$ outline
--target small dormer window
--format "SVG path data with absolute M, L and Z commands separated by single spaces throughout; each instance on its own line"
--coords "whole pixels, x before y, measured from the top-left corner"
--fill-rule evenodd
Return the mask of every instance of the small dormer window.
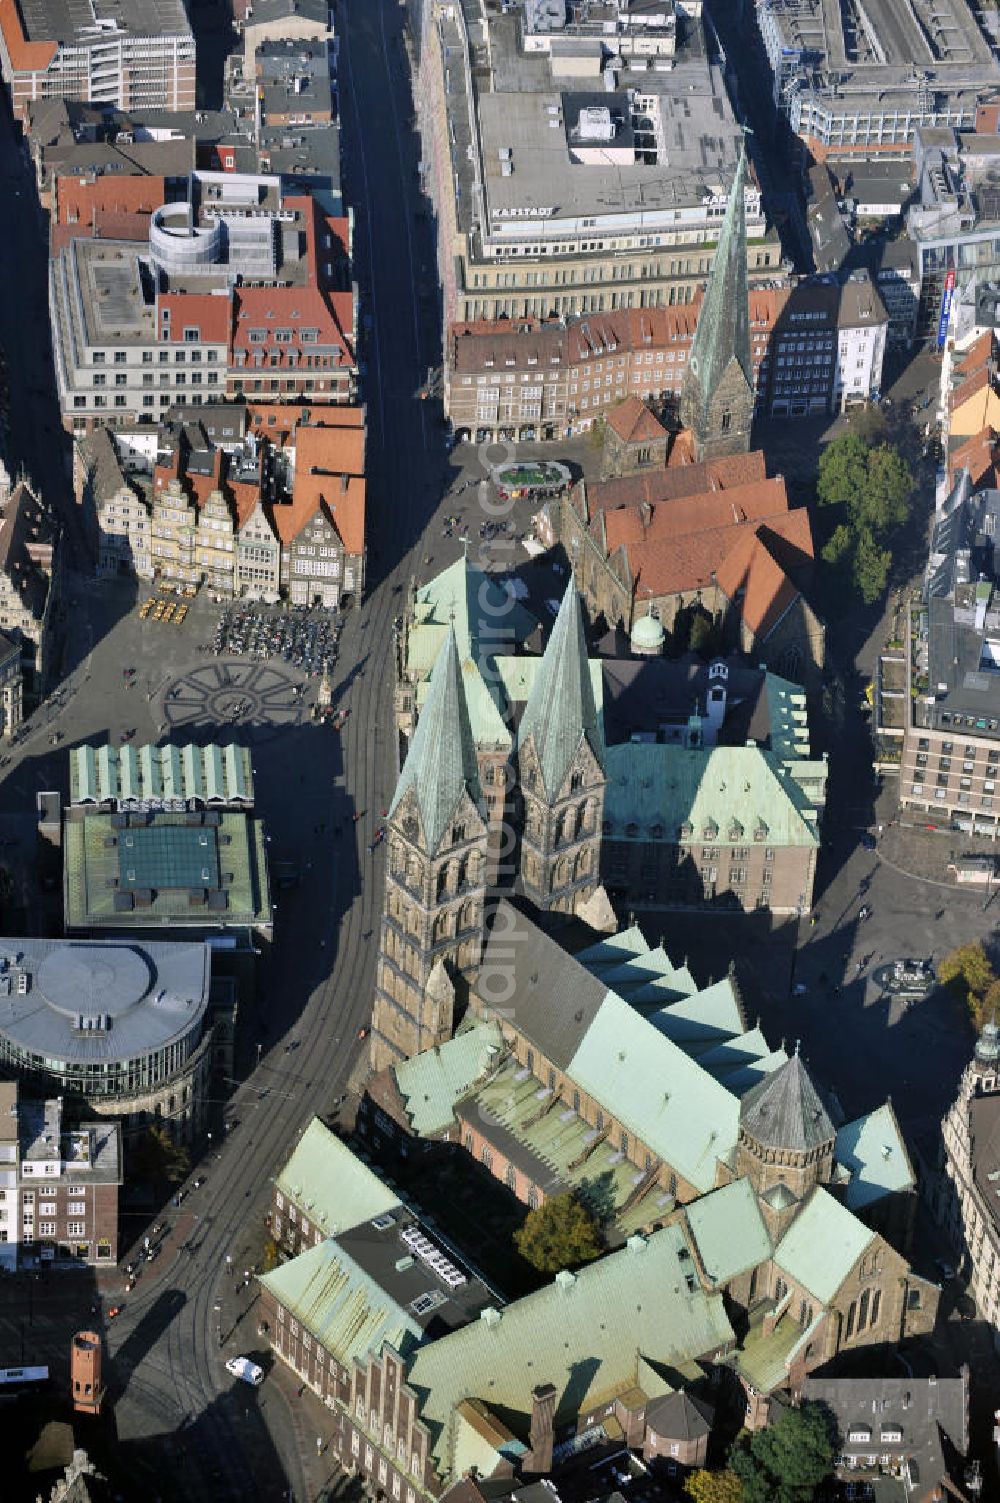
M 703 826 L 702 833 L 704 838 L 708 840 L 713 840 L 717 837 L 719 832 L 718 827 L 714 820 L 710 820 Z

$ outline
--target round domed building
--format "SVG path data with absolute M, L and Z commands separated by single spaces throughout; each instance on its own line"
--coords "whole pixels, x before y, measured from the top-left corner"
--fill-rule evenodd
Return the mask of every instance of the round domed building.
M 630 636 L 630 651 L 637 656 L 661 656 L 665 643 L 665 630 L 659 618 L 650 612 L 643 616 L 638 617 L 634 622 Z
M 82 1103 L 93 1113 L 119 1117 L 136 1129 L 153 1120 L 162 1120 L 178 1138 L 188 1140 L 198 1133 L 209 1093 L 211 948 L 204 942 L 140 943 L 124 940 L 38 940 L 0 940 L 0 1065 L 7 1074 L 37 1081 L 44 1090 L 59 1092 Z

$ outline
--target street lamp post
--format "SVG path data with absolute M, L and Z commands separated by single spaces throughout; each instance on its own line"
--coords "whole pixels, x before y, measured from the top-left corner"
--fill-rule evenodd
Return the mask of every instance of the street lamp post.
M 262 1051 L 262 1043 L 258 1042 L 256 1046 L 257 1050 L 257 1066 L 259 1066 L 261 1061 Z

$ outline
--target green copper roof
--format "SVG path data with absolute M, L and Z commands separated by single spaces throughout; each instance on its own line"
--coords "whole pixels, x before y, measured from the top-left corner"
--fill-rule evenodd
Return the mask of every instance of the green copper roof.
M 421 1417 L 431 1428 L 433 1455 L 442 1476 L 453 1477 L 456 1456 L 455 1407 L 464 1398 L 482 1399 L 516 1433 L 527 1435 L 533 1387 L 545 1381 L 556 1386 L 556 1426 L 638 1384 L 640 1356 L 661 1366 L 671 1366 L 724 1349 L 734 1340 L 721 1296 L 688 1289 L 686 1276 L 692 1269 L 679 1228 L 670 1227 L 581 1269 L 576 1275 L 562 1275 L 542 1289 L 509 1305 L 498 1318 L 482 1319 L 421 1347 L 414 1355 L 406 1381 L 423 1399 Z
M 333 1240 L 326 1240 L 301 1253 L 272 1272 L 260 1275 L 259 1281 L 343 1366 L 349 1366 L 354 1358 L 363 1359 L 389 1345 L 404 1355 L 424 1338 L 420 1325 Z
M 766 1394 L 786 1383 L 790 1356 L 800 1344 L 805 1333 L 799 1323 L 786 1314 L 774 1329 L 765 1335 L 762 1324 L 754 1324 L 745 1339 L 741 1350 L 733 1355 L 733 1368 L 756 1389 Z
M 633 923 L 630 927 L 607 937 L 578 952 L 575 958 L 597 976 L 606 965 L 616 965 L 631 956 L 642 956 L 648 954 L 650 947 L 638 925 Z
M 534 615 L 519 602 L 506 582 L 472 564 L 464 555 L 417 591 L 407 641 L 407 676 L 420 680 L 428 678 L 451 623 L 455 631 L 460 657 L 478 662 L 501 653 L 509 653 L 529 636 L 538 624 Z
M 855 1211 L 876 1201 L 891 1193 L 911 1188 L 915 1182 L 914 1172 L 892 1107 L 887 1103 L 876 1110 L 842 1127 L 837 1134 L 835 1142 L 835 1158 L 837 1163 L 852 1172 L 846 1194 L 846 1204 L 850 1210 Z
M 728 1157 L 738 1138 L 739 1100 L 672 1041 L 654 1029 L 626 1001 L 609 992 L 571 1060 L 566 1074 L 607 1108 L 609 1112 L 698 1190 L 705 1192 L 715 1187 L 717 1159 Z
M 741 1179 L 706 1195 L 685 1207 L 685 1215 L 697 1252 L 708 1276 L 716 1285 L 722 1285 L 741 1272 L 753 1268 L 771 1256 L 771 1243 L 749 1180 Z
M 544 788 L 550 799 L 560 792 L 583 740 L 587 741 L 599 762 L 603 757 L 603 744 L 591 681 L 579 596 L 572 579 L 565 593 L 523 714 L 519 734 L 520 744 L 533 740 L 539 760 Z
M 499 1025 L 489 1022 L 471 1028 L 438 1047 L 424 1051 L 395 1066 L 396 1082 L 414 1130 L 421 1137 L 431 1136 L 453 1124 L 454 1105 L 491 1065 L 490 1050 L 499 1051 L 502 1040 Z
M 740 156 L 699 316 L 688 364 L 689 372 L 698 379 L 703 401 L 707 401 L 715 391 L 725 370 L 733 358 L 738 361 L 751 388 L 754 384 L 749 329 L 747 254 L 744 195 L 746 186 L 747 164 L 744 144 Z
M 524 642 L 538 624 L 535 616 L 518 601 L 510 584 L 474 566 L 463 556 L 417 591 L 406 641 L 405 677 L 414 684 L 418 712 L 426 701 L 432 669 L 450 628 L 455 632 L 473 737 L 477 744 L 509 749 L 513 740 L 504 718 L 506 709 L 493 665 L 498 654 L 509 653 Z
M 705 829 L 715 827 L 712 842 L 721 846 L 746 845 L 761 825 L 769 845 L 816 846 L 819 842 L 817 811 L 798 782 L 768 752 L 755 746 L 717 746 L 711 749 L 643 743 L 625 743 L 608 747 L 605 759 L 607 778 L 604 818 L 611 823 L 615 839 L 647 841 L 658 826 L 661 839 L 676 839 L 679 826 L 689 823 L 693 842 L 702 841 Z M 743 834 L 728 835 L 742 825 Z
M 482 802 L 477 763 L 454 630 L 449 628 L 434 667 L 426 702 L 418 720 L 390 808 L 391 817 L 407 790 L 414 789 L 428 851 L 436 851 L 464 792 L 468 792 L 478 807 Z
M 775 1264 L 825 1304 L 832 1300 L 875 1234 L 821 1187 L 817 1187 L 776 1248 L 774 1256 Z
M 647 1020 L 660 1032 L 671 1039 L 693 1057 L 699 1057 L 705 1052 L 743 1032 L 743 1020 L 731 980 L 727 977 L 702 991 L 692 986 L 692 993 L 646 1013 Z M 635 1007 L 640 999 L 631 997 L 630 1001 Z
M 398 1203 L 398 1197 L 339 1138 L 315 1116 L 306 1128 L 287 1163 L 276 1178 L 276 1187 L 326 1238 L 383 1213 Z

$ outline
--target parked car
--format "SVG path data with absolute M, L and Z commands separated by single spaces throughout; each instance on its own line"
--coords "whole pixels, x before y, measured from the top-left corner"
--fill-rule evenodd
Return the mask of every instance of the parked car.
M 230 1374 L 255 1387 L 260 1385 L 264 1377 L 263 1369 L 244 1356 L 237 1356 L 226 1360 L 225 1367 Z

